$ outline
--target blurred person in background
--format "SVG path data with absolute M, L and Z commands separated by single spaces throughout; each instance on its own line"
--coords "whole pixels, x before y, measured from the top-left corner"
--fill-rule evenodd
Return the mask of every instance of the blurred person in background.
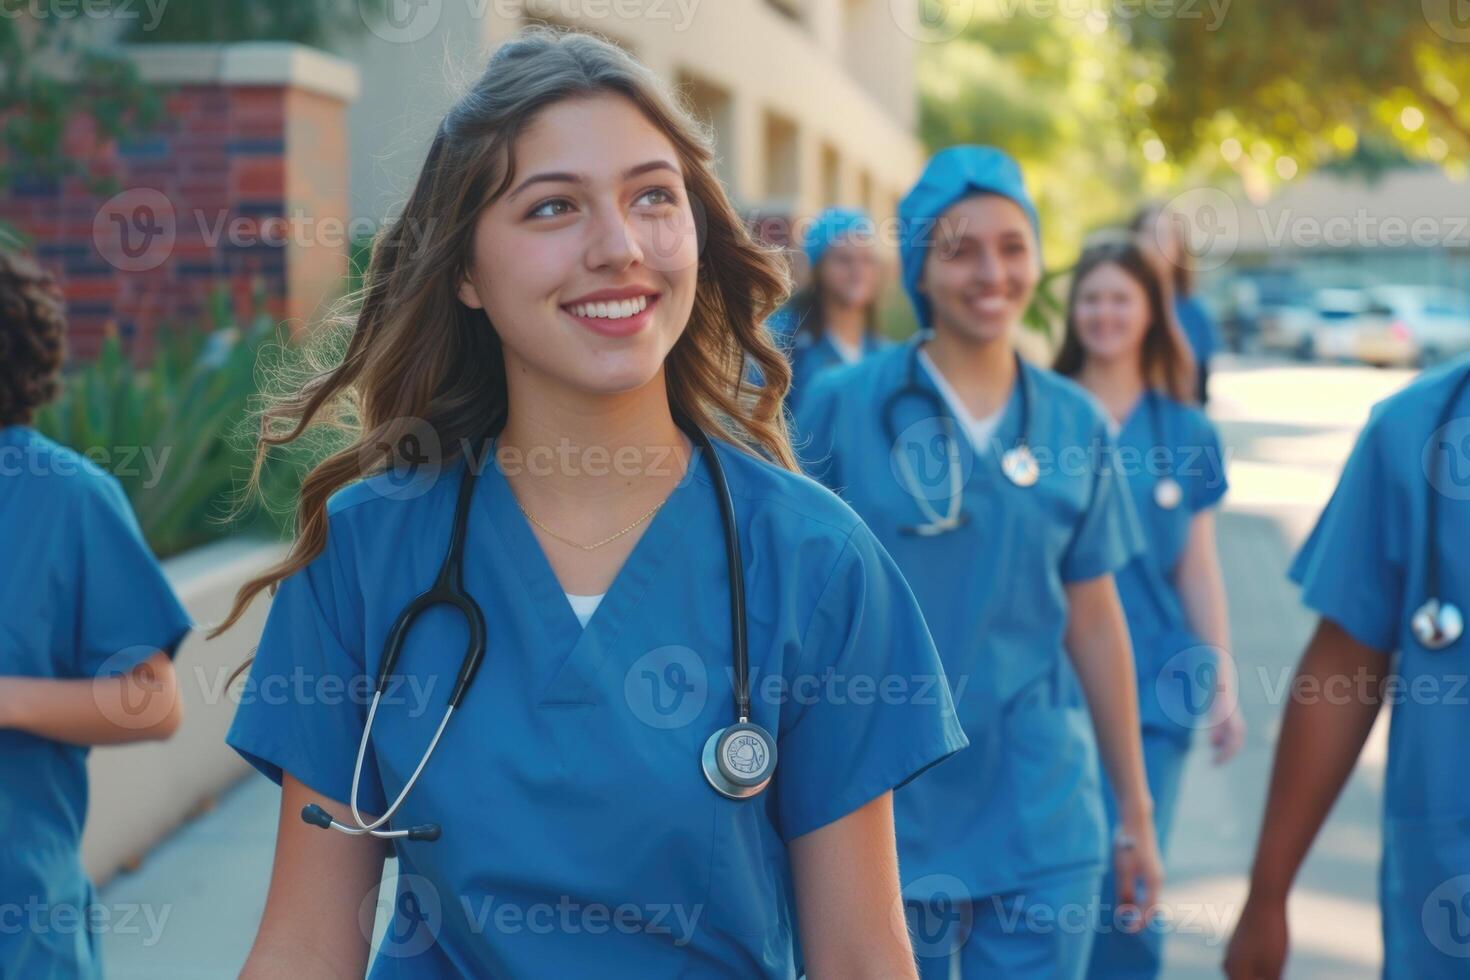
M 1114 575 L 1134 650 L 1145 762 L 1159 847 L 1166 851 L 1186 757 L 1196 728 L 1209 727 L 1217 764 L 1234 756 L 1244 739 L 1244 723 L 1235 708 L 1234 675 L 1228 660 L 1214 653 L 1230 649 L 1224 585 L 1215 540 L 1215 508 L 1227 489 L 1221 443 L 1215 427 L 1193 403 L 1194 375 L 1169 320 L 1167 284 L 1137 241 L 1107 235 L 1085 249 L 1072 275 L 1062 344 L 1055 362 L 1056 371 L 1081 383 L 1107 411 L 1119 444 L 1119 460 L 1144 530 L 1146 548 Z M 1089 978 L 1153 978 L 1162 967 L 1162 932 L 1153 928 L 1128 933 L 1104 921 L 1092 953 Z M 1107 794 L 1110 824 L 1117 826 L 1111 794 Z M 1101 892 L 1106 897 L 1116 891 L 1110 875 Z M 1182 693 L 1174 684 L 1181 679 L 1192 687 Z
M 67 321 L 59 288 L 30 257 L 0 249 L 0 833 L 0 975 L 22 979 L 102 977 L 97 934 L 90 926 L 96 894 L 81 865 L 80 844 L 88 800 L 87 757 L 90 746 L 168 738 L 181 722 L 181 706 L 172 659 L 192 625 L 146 543 L 118 480 L 83 456 L 48 439 L 31 427 L 35 411 L 57 395 Z
M 1195 293 L 1195 274 L 1185 242 L 1182 223 L 1185 219 L 1164 205 L 1151 204 L 1139 209 L 1129 227 L 1146 247 L 1156 249 L 1160 257 L 1172 271 L 1172 281 L 1169 285 L 1176 319 L 1187 345 L 1187 351 L 1197 377 L 1192 389 L 1193 398 L 1202 405 L 1208 402 L 1208 386 L 1211 360 L 1223 344 L 1216 321 Z
M 876 310 L 881 280 L 881 266 L 876 241 L 876 228 L 870 216 L 862 209 L 830 208 L 821 212 L 807 229 L 802 244 L 810 272 L 810 283 L 794 295 L 782 311 L 793 375 L 785 403 L 793 416 L 799 411 L 800 397 L 816 376 L 832 366 L 855 363 L 885 344 L 878 331 Z

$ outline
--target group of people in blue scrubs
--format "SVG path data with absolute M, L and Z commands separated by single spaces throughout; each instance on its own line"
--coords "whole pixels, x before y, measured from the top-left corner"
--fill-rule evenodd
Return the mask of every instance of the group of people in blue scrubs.
M 1019 356 L 1016 333 L 1042 279 L 1040 217 L 1017 163 L 996 147 L 960 145 L 937 152 L 899 205 L 901 279 L 920 331 L 899 344 L 879 341 L 874 310 L 881 276 L 871 217 L 852 208 L 823 211 L 802 242 L 813 282 L 776 316 L 786 285 L 776 258 L 750 238 L 714 176 L 709 148 L 666 89 L 626 53 L 598 39 L 537 28 L 507 43 L 440 127 L 409 204 L 382 244 L 434 226 L 439 201 L 483 198 L 443 249 L 378 248 L 347 356 L 281 410 L 296 428 L 266 427 L 261 451 L 299 435 L 335 397 L 361 405 L 361 441 L 323 462 L 303 486 L 293 553 L 242 591 L 218 635 L 265 589 L 274 593 L 250 680 L 305 696 L 243 698 L 226 741 L 283 791 L 270 893 L 244 975 L 756 977 L 1158 977 L 1162 968 L 1161 887 L 1186 756 L 1201 731 L 1222 763 L 1244 742 L 1214 519 L 1228 485 L 1220 436 L 1200 408 L 1204 341 L 1189 335 L 1168 255 L 1135 231 L 1096 236 L 1073 268 L 1061 345 L 1050 368 Z M 1470 569 L 1450 543 L 1470 538 L 1470 361 L 1431 372 L 1377 408 L 1291 575 L 1323 620 L 1299 668 L 1303 677 L 1371 676 L 1369 697 L 1288 705 L 1250 892 L 1225 964 L 1232 979 L 1282 975 L 1289 885 L 1392 686 L 1432 687 L 1444 697 L 1396 699 L 1385 798 L 1383 892 L 1387 977 L 1456 977 L 1470 952 L 1470 798 L 1455 749 L 1470 717 L 1454 698 Z M 171 660 L 192 625 L 146 546 L 116 479 L 29 428 L 35 409 L 54 392 L 64 320 L 54 284 L 29 261 L 0 255 L 6 360 L 0 363 L 0 598 L 12 612 L 0 629 L 0 830 L 0 927 L 12 902 L 86 910 L 96 899 L 79 861 L 87 745 L 169 736 L 181 717 Z M 0 931 L 0 977 L 100 977 L 94 934 L 40 926 Z M 398 860 L 388 930 L 374 942 L 371 915 L 389 854 Z M 393 448 L 427 424 L 443 452 L 400 469 Z M 793 383 L 783 405 L 759 380 L 788 373 Z M 122 711 L 145 686 L 155 707 Z

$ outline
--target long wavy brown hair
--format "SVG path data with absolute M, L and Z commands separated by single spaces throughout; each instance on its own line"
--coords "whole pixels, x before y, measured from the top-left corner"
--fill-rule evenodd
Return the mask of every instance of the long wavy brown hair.
M 791 469 L 797 468 L 780 407 L 791 371 L 762 324 L 789 296 L 792 281 L 778 249 L 757 243 L 726 196 L 713 168 L 713 135 L 654 73 L 614 44 L 588 34 L 537 25 L 522 31 L 495 50 L 483 74 L 445 114 L 404 210 L 375 240 L 362 289 L 339 305 L 321 342 L 308 346 L 306 379 L 279 396 L 266 396 L 246 498 L 259 493 L 261 469 L 271 449 L 297 440 L 316 422 L 330 427 L 349 443 L 315 465 L 303 479 L 295 511 L 296 535 L 288 558 L 242 585 L 224 622 L 208 634 L 213 639 L 236 622 L 256 595 L 307 565 L 326 546 L 328 499 L 338 488 L 387 468 L 393 447 L 430 425 L 448 464 L 503 422 L 508 400 L 501 343 L 485 312 L 460 303 L 456 290 L 471 264 L 473 234 L 479 214 L 513 185 L 514 141 L 539 112 L 563 100 L 612 93 L 629 99 L 671 141 L 678 155 L 697 226 L 699 257 L 695 298 L 689 322 L 664 363 L 671 408 L 716 437 Z M 753 387 L 746 373 L 746 363 L 755 362 L 765 382 Z
M 1170 281 L 1132 237 L 1110 236 L 1085 248 L 1072 272 L 1066 311 L 1064 337 L 1054 362 L 1054 369 L 1064 376 L 1075 377 L 1081 373 L 1087 354 L 1076 330 L 1075 311 L 1080 286 L 1091 272 L 1105 265 L 1116 265 L 1143 288 L 1147 298 L 1149 321 L 1140 350 L 1141 366 L 1145 383 L 1168 394 L 1177 401 L 1189 403 L 1195 400 L 1195 369 L 1192 357 L 1181 343 L 1182 332 L 1175 319 Z

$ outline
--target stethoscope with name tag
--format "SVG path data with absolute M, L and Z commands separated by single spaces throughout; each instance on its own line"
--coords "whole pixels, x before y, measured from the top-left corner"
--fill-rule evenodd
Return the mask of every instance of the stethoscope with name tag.
M 954 421 L 936 390 L 919 382 L 919 353 L 923 338 L 912 343 L 907 356 L 905 383 L 885 399 L 881 415 L 889 446 L 901 475 L 903 487 L 919 508 L 926 523 L 899 527 L 901 533 L 926 537 L 941 535 L 964 526 L 969 518 L 963 511 L 963 476 L 959 441 Z M 920 483 L 899 441 L 896 418 L 899 405 L 904 399 L 918 399 L 940 424 L 947 452 L 948 491 L 944 513 L 935 509 L 920 488 Z M 1011 483 L 1020 488 L 1033 487 L 1039 479 L 1039 467 L 1030 447 L 1030 419 L 1031 393 L 1027 374 L 1019 353 L 1014 352 L 1016 381 L 1020 396 L 1020 426 L 1015 442 L 1001 455 L 1001 471 Z
M 401 830 L 381 830 L 402 805 L 434 751 L 451 716 L 467 694 L 486 652 L 486 624 L 481 606 L 463 587 L 462 568 L 469 509 L 478 469 L 466 460 L 458 491 L 454 522 L 448 548 L 434 585 L 405 605 L 386 635 L 377 683 L 357 752 L 349 803 L 356 826 L 339 823 L 320 804 L 307 804 L 300 815 L 306 823 L 348 834 L 422 841 L 437 841 L 442 833 L 439 824 L 424 824 Z M 428 746 L 399 795 L 380 817 L 369 823 L 363 820 L 358 807 L 359 783 L 373 723 L 382 695 L 394 676 L 394 668 L 414 619 L 436 604 L 454 607 L 466 620 L 469 630 L 467 648 L 444 714 Z M 676 414 L 675 421 L 707 459 L 720 509 L 727 561 L 733 665 L 732 682 L 736 723 L 715 730 L 704 743 L 700 763 L 706 780 L 718 794 L 735 801 L 757 795 L 770 783 L 777 760 L 776 739 L 761 726 L 751 722 L 743 563 L 733 502 L 722 464 L 708 436 L 698 426 Z M 493 454 L 481 456 L 493 466 Z
M 1437 547 L 1439 481 L 1441 476 L 1440 446 L 1431 447 L 1431 459 L 1427 482 L 1426 525 L 1425 589 L 1426 599 L 1411 616 L 1410 627 L 1415 638 L 1426 650 L 1439 651 L 1455 643 L 1463 634 L 1464 623 L 1461 611 L 1455 604 L 1442 600 L 1439 595 L 1439 567 Z M 1442 407 L 1434 433 L 1438 433 L 1450 423 L 1456 404 L 1470 382 L 1470 370 L 1467 370 L 1456 383 L 1448 399 Z

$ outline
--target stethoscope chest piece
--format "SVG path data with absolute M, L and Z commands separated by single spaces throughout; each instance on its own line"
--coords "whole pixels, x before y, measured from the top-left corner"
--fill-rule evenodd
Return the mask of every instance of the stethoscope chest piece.
M 701 761 L 705 778 L 717 792 L 730 799 L 745 799 L 759 794 L 770 781 L 777 761 L 776 744 L 771 735 L 759 725 L 747 722 L 740 722 L 714 732 L 704 744 Z
M 1463 634 L 1463 618 L 1460 610 L 1452 603 L 1443 603 L 1437 598 L 1432 597 L 1416 610 L 1411 620 L 1411 629 L 1420 645 L 1430 650 L 1440 650 L 1456 642 Z
M 1011 483 L 1018 487 L 1027 488 L 1034 486 L 1039 478 L 1039 469 L 1034 455 L 1030 450 L 1028 445 L 1022 444 L 1007 450 L 1002 456 L 1001 467 L 1004 474 Z
M 1179 482 L 1170 476 L 1164 476 L 1155 484 L 1153 496 L 1157 506 L 1164 510 L 1174 510 L 1182 503 L 1183 492 Z

